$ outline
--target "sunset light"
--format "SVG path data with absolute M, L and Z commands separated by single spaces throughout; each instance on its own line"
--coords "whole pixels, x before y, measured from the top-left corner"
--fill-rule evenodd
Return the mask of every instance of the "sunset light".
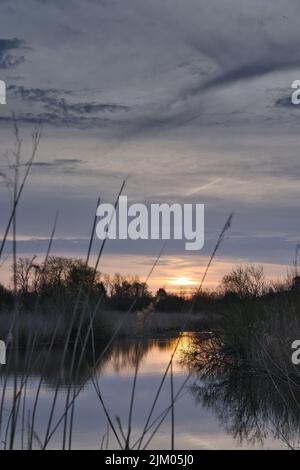
M 171 1 L 153 0 L 0 0 L 0 451 L 68 450 L 97 450 L 98 464 L 135 469 L 169 467 L 190 470 L 204 464 L 211 465 L 221 454 L 223 462 L 262 462 L 262 450 L 300 450 L 300 18 L 299 0 L 175 0 Z M 279 454 L 286 467 L 293 452 Z
M 170 279 L 170 283 L 177 286 L 191 286 L 195 284 L 195 282 L 187 277 L 177 277 L 179 278 L 175 278 L 171 280 Z

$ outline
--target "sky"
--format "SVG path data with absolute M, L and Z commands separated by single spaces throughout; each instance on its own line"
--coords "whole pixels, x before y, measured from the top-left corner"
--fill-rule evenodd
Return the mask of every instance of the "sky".
M 183 284 L 194 285 L 201 279 L 208 257 L 229 214 L 235 212 L 232 225 L 207 278 L 207 287 L 214 287 L 234 264 L 263 264 L 268 276 L 277 279 L 285 275 L 292 264 L 296 246 L 300 241 L 299 129 L 300 107 L 291 104 L 291 83 L 300 78 L 299 1 L 293 0 L 166 0 L 0 0 L 0 79 L 7 83 L 7 105 L 0 105 L 0 173 L 8 174 L 13 145 L 12 112 L 16 114 L 23 140 L 23 172 L 30 152 L 30 134 L 38 122 L 43 123 L 43 137 L 18 212 L 18 249 L 21 256 L 44 255 L 56 212 L 60 213 L 52 253 L 81 257 L 85 256 L 98 197 L 104 202 L 114 202 L 124 178 L 128 178 L 124 192 L 131 202 L 184 202 L 205 204 L 205 243 L 202 251 L 189 253 L 184 250 L 184 243 L 168 241 L 161 259 L 150 280 L 153 289 L 162 285 L 171 289 L 180 288 L 178 279 L 186 278 Z M 162 245 L 159 241 L 117 241 L 108 243 L 99 269 L 106 272 L 138 273 L 144 280 Z M 4 229 L 9 212 L 10 200 L 5 181 L 0 181 L 0 234 Z M 11 246 L 8 242 L 0 276 L 2 282 L 8 279 Z M 100 243 L 95 240 L 94 257 Z

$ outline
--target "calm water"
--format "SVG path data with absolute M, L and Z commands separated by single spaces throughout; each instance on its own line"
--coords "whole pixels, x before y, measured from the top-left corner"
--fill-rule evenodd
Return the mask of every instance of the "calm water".
M 61 351 L 55 351 L 48 362 L 42 354 L 33 367 L 20 403 L 17 429 L 16 446 L 26 446 L 28 423 L 31 419 L 34 399 L 42 369 L 44 378 L 41 388 L 35 422 L 35 447 L 38 447 L 38 439 L 43 442 L 57 382 L 60 381 L 51 428 L 56 425 L 63 413 L 68 392 L 67 384 L 72 383 L 71 397 L 74 386 L 82 390 L 75 401 L 73 421 L 72 449 L 120 448 L 112 431 L 107 432 L 108 422 L 96 390 L 98 385 L 104 405 L 119 435 L 123 432 L 127 436 L 130 403 L 137 361 L 138 369 L 132 415 L 131 446 L 140 438 L 156 393 L 177 339 L 148 340 L 134 342 L 120 340 L 106 353 L 100 366 L 94 372 L 94 380 L 89 379 L 89 368 L 81 368 L 76 378 L 69 379 L 67 367 L 61 374 L 58 367 Z M 210 449 L 287 448 L 286 436 L 295 443 L 299 429 L 299 405 L 288 410 L 288 404 L 267 385 L 265 378 L 240 374 L 222 372 L 220 376 L 201 378 L 195 372 L 191 375 L 174 406 L 175 434 L 175 449 Z M 171 449 L 171 414 L 169 413 L 152 437 L 156 424 L 146 435 L 142 445 L 148 443 L 148 449 Z M 178 391 L 189 374 L 182 360 L 185 352 L 192 347 L 193 335 L 184 334 L 173 362 L 174 394 Z M 171 377 L 168 373 L 150 423 L 169 407 L 171 402 Z M 5 430 L 10 414 L 14 380 L 12 373 L 8 378 L 5 396 L 1 440 L 5 440 Z M 48 448 L 62 448 L 63 422 L 49 441 Z M 5 387 L 5 376 L 2 368 L 1 387 Z M 20 384 L 22 372 L 22 363 L 17 374 Z

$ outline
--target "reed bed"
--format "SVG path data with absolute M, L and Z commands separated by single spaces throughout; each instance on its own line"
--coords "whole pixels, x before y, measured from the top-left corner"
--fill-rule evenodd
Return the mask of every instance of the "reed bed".
M 41 128 L 34 131 L 32 138 L 32 152 L 26 163 L 24 176 L 20 175 L 22 143 L 17 121 L 14 117 L 15 144 L 12 154 L 14 158 L 12 181 L 13 205 L 0 248 L 1 259 L 8 235 L 12 232 L 13 246 L 14 303 L 12 312 L 0 315 L 0 333 L 7 339 L 8 347 L 7 364 L 1 368 L 0 421 L 0 441 L 5 449 L 48 449 L 55 435 L 60 432 L 62 450 L 72 450 L 73 441 L 75 405 L 84 388 L 84 384 L 88 381 L 92 384 L 106 419 L 107 431 L 101 441 L 100 448 L 109 448 L 109 436 L 113 436 L 120 449 L 147 449 L 167 417 L 171 415 L 170 436 L 170 447 L 175 449 L 176 441 L 174 413 L 178 401 L 192 375 L 191 370 L 178 389 L 174 389 L 173 362 L 180 343 L 180 332 L 202 330 L 203 321 L 213 340 L 210 352 L 221 361 L 231 352 L 235 352 L 240 359 L 254 367 L 261 366 L 271 378 L 280 372 L 286 380 L 296 380 L 292 374 L 296 372 L 286 363 L 287 353 L 286 346 L 291 339 L 293 331 L 299 330 L 299 321 L 289 307 L 289 314 L 283 318 L 284 303 L 276 306 L 275 302 L 258 304 L 260 301 L 230 304 L 230 312 L 218 312 L 210 317 L 195 314 L 195 306 L 210 267 L 231 225 L 232 213 L 220 233 L 193 300 L 186 314 L 166 314 L 154 312 L 153 301 L 140 312 L 136 312 L 139 296 L 133 299 L 125 312 L 104 312 L 104 294 L 99 293 L 98 297 L 91 302 L 94 284 L 107 240 L 102 241 L 94 266 L 90 262 L 94 236 L 95 218 L 91 222 L 92 228 L 84 266 L 93 268 L 89 286 L 79 284 L 75 293 L 71 310 L 63 314 L 64 307 L 47 314 L 41 309 L 42 295 L 37 295 L 31 312 L 24 312 L 18 300 L 17 291 L 17 215 L 19 202 L 37 151 L 41 136 Z M 138 341 L 139 337 L 162 335 L 169 331 L 176 332 L 178 336 L 168 363 L 149 408 L 141 434 L 138 439 L 132 437 L 133 417 L 140 365 L 143 357 L 143 349 Z M 136 346 L 131 356 L 135 370 L 130 401 L 128 405 L 128 419 L 126 423 L 115 417 L 104 400 L 101 388 L 101 366 L 115 341 L 120 335 L 124 337 L 137 337 Z M 36 430 L 38 407 L 43 387 L 47 382 L 47 364 L 56 351 L 56 344 L 62 345 L 55 364 L 57 372 L 52 388 L 52 398 L 42 434 Z M 170 380 L 170 403 L 165 410 L 157 414 L 157 403 L 166 379 Z M 51 259 L 52 244 L 56 231 L 58 214 L 54 220 L 47 250 L 40 275 L 44 276 Z M 27 387 L 32 370 L 38 371 L 38 379 L 31 407 L 27 406 Z M 146 290 L 147 284 L 163 254 L 163 245 L 142 284 L 142 291 Z M 64 408 L 58 415 L 58 398 L 62 386 L 66 389 Z M 11 371 L 14 371 L 12 396 L 7 410 L 7 397 L 10 393 Z M 126 179 L 122 184 L 114 202 L 116 207 L 126 184 Z M 206 360 L 213 358 L 207 354 Z M 98 343 L 101 337 L 101 348 Z M 194 359 L 199 359 L 195 353 Z

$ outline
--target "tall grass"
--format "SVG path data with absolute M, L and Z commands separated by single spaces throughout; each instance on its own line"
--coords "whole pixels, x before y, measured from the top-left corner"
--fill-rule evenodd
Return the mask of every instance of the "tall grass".
M 26 165 L 26 171 L 20 186 L 19 181 L 20 158 L 22 147 L 22 143 L 17 122 L 14 117 L 14 127 L 16 144 L 13 153 L 15 159 L 13 185 L 13 207 L 4 234 L 0 249 L 1 257 L 11 226 L 13 234 L 13 267 L 15 308 L 13 320 L 2 316 L 2 329 L 8 332 L 11 341 L 1 399 L 0 420 L 0 434 L 2 428 L 5 397 L 7 389 L 9 370 L 15 371 L 12 403 L 3 438 L 4 448 L 14 449 L 16 442 L 16 431 L 20 409 L 22 405 L 22 427 L 21 446 L 24 447 L 26 441 L 30 450 L 36 445 L 41 448 L 46 449 L 59 426 L 63 425 L 62 449 L 72 447 L 72 431 L 75 401 L 82 390 L 82 386 L 73 387 L 69 384 L 67 393 L 64 412 L 57 422 L 53 423 L 58 394 L 61 384 L 60 375 L 56 384 L 52 403 L 46 427 L 45 437 L 38 436 L 35 430 L 35 419 L 39 397 L 44 378 L 42 372 L 36 391 L 33 409 L 29 411 L 26 419 L 26 395 L 27 383 L 32 366 L 32 362 L 38 362 L 42 353 L 41 349 L 37 348 L 37 343 L 47 338 L 47 345 L 46 358 L 52 354 L 54 344 L 61 339 L 65 343 L 58 370 L 63 370 L 67 356 L 71 353 L 71 361 L 69 365 L 70 376 L 77 376 L 81 363 L 86 362 L 89 371 L 88 375 L 95 385 L 102 406 L 106 414 L 109 425 L 113 431 L 121 447 L 129 448 L 130 444 L 131 424 L 134 402 L 133 398 L 138 372 L 138 366 L 136 366 L 135 380 L 130 407 L 127 438 L 123 444 L 110 417 L 102 398 L 98 380 L 94 376 L 94 370 L 103 358 L 132 311 L 138 299 L 134 299 L 129 309 L 112 333 L 110 338 L 98 357 L 96 355 L 95 345 L 93 343 L 93 363 L 88 365 L 86 349 L 90 335 L 94 338 L 95 321 L 102 301 L 101 296 L 94 309 L 90 311 L 89 299 L 91 287 L 87 295 L 83 295 L 83 290 L 80 285 L 76 298 L 74 309 L 68 324 L 63 324 L 62 317 L 58 315 L 52 317 L 46 321 L 38 315 L 39 295 L 37 298 L 34 312 L 26 317 L 20 314 L 19 305 L 17 299 L 16 274 L 17 256 L 17 209 L 23 189 L 27 180 L 40 140 L 40 131 L 35 132 L 33 136 L 33 152 Z M 17 374 L 20 354 L 20 337 L 26 344 L 24 371 L 19 378 Z M 94 268 L 95 277 L 105 246 L 106 238 L 100 248 Z M 56 225 L 55 220 L 44 264 L 45 268 L 50 253 Z M 93 241 L 95 222 L 95 217 L 88 249 L 86 262 L 88 266 Z M 153 264 L 145 282 L 145 287 L 162 253 L 162 249 Z M 71 338 L 75 322 L 79 315 L 79 320 L 76 327 L 75 337 Z M 124 181 L 117 197 L 116 206 L 125 185 Z M 27 441 L 24 436 L 26 427 L 28 431 Z M 88 328 L 83 328 L 87 320 L 89 324 Z M 79 365 L 76 360 L 79 354 Z
M 109 446 L 109 436 L 113 434 L 120 449 L 144 449 L 148 447 L 167 417 L 171 416 L 170 447 L 175 449 L 175 404 L 180 398 L 191 376 L 191 370 L 176 392 L 174 385 L 173 367 L 174 359 L 180 343 L 180 334 L 176 341 L 168 363 L 152 400 L 140 437 L 133 439 L 132 434 L 134 409 L 140 365 L 144 353 L 137 340 L 133 358 L 134 372 L 127 423 L 123 423 L 120 417 L 114 418 L 103 397 L 99 376 L 94 372 L 100 368 L 119 335 L 138 338 L 172 329 L 178 332 L 199 328 L 199 319 L 194 313 L 196 303 L 211 265 L 231 225 L 232 213 L 228 218 L 217 240 L 188 313 L 181 315 L 166 315 L 154 313 L 152 303 L 139 316 L 132 314 L 138 302 L 138 295 L 133 299 L 125 313 L 110 312 L 109 317 L 103 314 L 103 294 L 99 294 L 95 302 L 91 302 L 93 284 L 105 249 L 106 239 L 101 243 L 95 263 L 92 267 L 93 275 L 87 290 L 82 284 L 78 286 L 71 312 L 66 315 L 55 313 L 46 316 L 40 309 L 41 296 L 37 296 L 32 312 L 21 312 L 17 292 L 17 208 L 39 145 L 41 134 L 40 129 L 33 133 L 33 151 L 27 162 L 24 177 L 20 176 L 20 160 L 22 144 L 17 122 L 14 117 L 15 147 L 13 153 L 15 160 L 13 182 L 13 206 L 5 229 L 0 251 L 0 258 L 11 229 L 13 236 L 14 312 L 12 318 L 9 313 L 0 315 L 0 332 L 9 338 L 8 360 L 2 376 L 3 384 L 0 403 L 0 437 L 6 450 L 19 447 L 29 449 L 39 448 L 47 450 L 58 431 L 62 431 L 61 449 L 72 449 L 73 441 L 75 406 L 88 380 L 93 386 L 106 419 L 107 430 L 101 441 L 101 448 Z M 299 374 L 287 360 L 287 348 L 295 331 L 299 330 L 299 317 L 296 313 L 296 305 L 289 296 L 283 295 L 279 303 L 278 296 L 272 301 L 264 299 L 230 304 L 230 308 L 211 317 L 208 322 L 211 336 L 210 347 L 205 353 L 206 365 L 213 365 L 212 356 L 221 365 L 233 352 L 243 364 L 247 363 L 254 369 L 264 369 L 271 380 L 280 376 L 291 385 L 297 385 Z M 53 394 L 49 412 L 46 418 L 44 436 L 36 431 L 37 414 L 42 387 L 47 384 L 47 366 L 50 357 L 55 354 L 57 344 L 62 346 L 56 363 L 57 373 L 52 384 Z M 168 407 L 155 416 L 158 400 L 167 377 L 170 377 L 170 399 Z M 33 370 L 38 370 L 39 378 L 34 392 L 33 406 L 28 409 L 28 381 Z M 50 235 L 48 247 L 43 265 L 45 271 L 51 254 L 53 240 L 56 234 L 57 215 Z M 164 245 L 154 259 L 143 285 L 144 290 L 163 254 Z M 87 249 L 86 266 L 90 266 L 96 218 L 94 217 L 91 225 L 92 229 Z M 6 397 L 13 370 L 13 395 L 8 413 L 4 420 Z M 58 414 L 58 397 L 62 386 L 66 387 L 64 409 Z M 115 208 L 126 184 L 126 179 L 121 185 L 115 203 Z M 17 428 L 20 421 L 21 425 L 21 437 Z M 193 359 L 198 360 L 202 359 L 195 353 Z M 101 349 L 96 340 L 101 338 Z

